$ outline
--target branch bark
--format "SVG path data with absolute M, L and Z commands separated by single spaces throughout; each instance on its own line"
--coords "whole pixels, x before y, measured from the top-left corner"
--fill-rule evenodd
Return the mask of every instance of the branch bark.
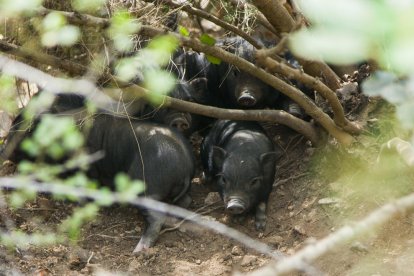
M 253 3 L 262 14 L 263 14 L 279 33 L 289 33 L 295 29 L 296 25 L 295 21 L 288 12 L 283 5 L 281 1 L 277 0 L 253 0 Z M 340 88 L 340 83 L 339 78 L 329 66 L 324 63 L 320 61 L 311 61 L 298 57 L 297 58 L 303 67 L 306 72 L 315 77 L 320 77 L 324 78 L 326 83 L 328 87 L 335 91 L 336 89 Z
M 334 137 L 341 143 L 347 145 L 351 144 L 353 141 L 353 137 L 335 125 L 331 118 L 316 106 L 314 102 L 300 91 L 278 78 L 257 67 L 251 63 L 218 47 L 210 46 L 201 43 L 195 40 L 181 36 L 175 33 L 163 31 L 149 26 L 142 26 L 140 32 L 145 35 L 151 37 L 167 33 L 176 37 L 180 40 L 182 44 L 197 51 L 206 53 L 219 58 L 224 61 L 234 65 L 252 75 L 260 79 L 286 95 L 299 104 L 305 111 L 309 115 L 319 123 Z
M 259 50 L 256 55 L 259 63 L 264 67 L 274 73 L 279 73 L 291 77 L 307 86 L 312 88 L 316 90 L 319 94 L 327 100 L 331 107 L 334 114 L 334 120 L 335 124 L 344 129 L 345 131 L 353 133 L 358 134 L 362 131 L 361 127 L 350 121 L 346 119 L 342 105 L 339 101 L 337 96 L 332 90 L 319 80 L 314 78 L 298 69 L 293 68 L 287 65 L 277 61 L 273 59 L 268 56 L 266 50 Z
M 398 137 L 394 137 L 394 138 L 390 140 L 386 143 L 381 146 L 380 152 L 377 159 L 377 162 L 379 162 L 381 158 L 385 151 L 396 151 L 406 164 L 407 166 L 412 167 L 414 166 L 414 147 L 408 142 Z
M 288 96 L 298 103 L 305 111 L 319 123 L 334 137 L 342 144 L 348 145 L 353 142 L 353 137 L 339 128 L 329 117 L 328 115 L 323 112 L 307 97 L 300 91 L 274 76 L 267 73 L 263 70 L 258 68 L 249 62 L 225 51 L 223 49 L 216 47 L 211 47 L 189 38 L 183 37 L 175 33 L 165 31 L 147 26 L 142 26 L 140 32 L 140 33 L 151 37 L 168 33 L 177 37 L 183 45 L 190 47 L 197 51 L 203 52 L 217 57 L 229 63 L 234 65 L 267 83 Z M 106 19 L 96 19 L 92 16 L 79 17 L 72 13 L 68 13 L 68 20 L 74 23 L 92 24 L 94 22 L 100 22 L 101 26 L 108 26 L 104 24 Z M 63 11 L 63 15 L 67 15 L 67 13 Z M 90 21 L 91 22 L 82 22 L 83 20 Z
M 121 89 L 119 88 L 114 89 L 108 88 L 101 90 L 92 83 L 86 80 L 70 80 L 53 77 L 41 71 L 30 66 L 17 61 L 12 60 L 0 55 L 0 70 L 7 74 L 21 78 L 31 82 L 36 83 L 44 89 L 54 94 L 68 92 L 74 92 L 79 93 L 87 97 L 92 97 L 95 104 L 106 111 L 112 113 L 117 113 L 109 107 L 116 106 L 113 101 L 133 101 L 140 98 L 149 96 L 151 92 L 137 85 L 131 85 Z M 320 145 L 320 140 L 316 128 L 311 124 L 295 117 L 283 111 L 277 110 L 231 110 L 202 105 L 164 96 L 163 101 L 163 107 L 169 107 L 188 112 L 221 119 L 244 120 L 268 121 L 282 124 L 292 128 L 303 135 L 315 145 Z M 135 104 L 139 105 L 142 103 L 138 102 Z
M 0 40 L 0 50 L 1 52 L 9 54 L 29 60 L 34 60 L 37 62 L 55 67 L 60 68 L 68 72 L 72 75 L 80 75 L 84 74 L 87 70 L 85 66 L 69 61 L 63 60 L 56 57 L 38 52 L 33 52 L 28 49 L 20 47 L 16 45 L 7 42 L 3 40 Z
M 278 251 L 274 250 L 266 244 L 253 239 L 247 235 L 229 227 L 223 224 L 177 206 L 171 205 L 145 197 L 139 197 L 126 201 L 122 200 L 122 196 L 114 192 L 111 194 L 106 193 L 104 194 L 94 189 L 75 188 L 70 186 L 56 183 L 42 183 L 34 180 L 27 177 L 23 178 L 0 177 L 0 187 L 10 189 L 27 189 L 28 185 L 30 186 L 32 191 L 43 193 L 50 193 L 60 195 L 74 196 L 81 199 L 91 199 L 95 201 L 102 201 L 103 197 L 107 201 L 109 200 L 114 203 L 128 203 L 137 206 L 141 206 L 152 210 L 161 212 L 171 216 L 177 216 L 186 219 L 203 227 L 214 231 L 230 238 L 251 249 L 276 259 L 281 258 L 285 255 Z

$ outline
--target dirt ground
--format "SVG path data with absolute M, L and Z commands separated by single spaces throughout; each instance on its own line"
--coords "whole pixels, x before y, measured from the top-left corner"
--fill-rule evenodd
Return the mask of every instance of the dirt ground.
M 86 275 L 109 272 L 121 275 L 228 275 L 236 271 L 249 272 L 271 262 L 269 258 L 228 239 L 221 235 L 187 223 L 182 224 L 177 230 L 167 231 L 160 236 L 154 248 L 138 256 L 130 254 L 139 240 L 143 225 L 143 219 L 135 208 L 124 206 L 102 209 L 98 219 L 83 226 L 81 236 L 77 244 L 60 244 L 43 248 L 30 247 L 26 250 L 16 248 L 12 251 L 0 246 L 0 275 L 26 274 L 31 275 Z M 372 197 L 359 191 L 358 187 L 345 184 L 347 179 L 357 179 L 359 174 L 363 175 L 372 164 L 368 157 L 352 153 L 338 153 L 334 145 L 317 150 L 310 147 L 302 137 L 292 132 L 270 127 L 269 132 L 286 153 L 278 165 L 277 177 L 274 189 L 270 196 L 266 231 L 262 233 L 256 232 L 251 215 L 242 223 L 233 222 L 225 213 L 223 206 L 217 195 L 194 179 L 192 191 L 193 202 L 189 209 L 209 216 L 269 245 L 289 256 L 310 242 L 324 237 L 342 226 L 362 217 L 388 200 L 387 191 Z M 414 241 L 412 229 L 413 217 L 403 214 L 377 231 L 337 249 L 318 260 L 315 267 L 329 275 L 412 275 L 414 271 Z M 35 202 L 15 211 L 4 208 L 0 210 L 2 219 L 8 216 L 12 218 L 17 228 L 30 232 L 47 228 L 52 229 L 70 213 L 75 204 L 50 200 L 41 194 Z M 406 189 L 401 194 L 411 191 L 412 175 L 408 173 Z M 3 167 L 0 173 L 5 176 L 12 171 L 10 164 Z M 375 175 L 379 169 L 369 170 Z M 351 171 L 351 177 L 342 176 Z M 371 151 L 376 152 L 379 148 L 375 146 Z M 5 227 L 3 220 L 0 226 Z

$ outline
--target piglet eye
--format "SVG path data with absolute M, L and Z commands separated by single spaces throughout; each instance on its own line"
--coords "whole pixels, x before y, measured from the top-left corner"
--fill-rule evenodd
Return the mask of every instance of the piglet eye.
M 262 177 L 256 177 L 258 178 L 254 178 L 251 183 L 252 186 L 259 186 L 262 181 Z
M 228 184 L 227 183 L 227 181 L 225 177 L 223 176 L 221 176 L 221 183 L 224 185 Z
M 233 72 L 233 76 L 236 77 L 238 76 L 239 71 L 236 69 L 234 69 Z

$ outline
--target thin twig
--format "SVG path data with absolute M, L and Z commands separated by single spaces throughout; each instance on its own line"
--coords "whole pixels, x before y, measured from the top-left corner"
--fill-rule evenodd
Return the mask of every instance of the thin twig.
M 306 263 L 310 264 L 318 258 L 323 255 L 353 239 L 363 234 L 376 228 L 390 220 L 394 217 L 402 213 L 411 212 L 414 208 L 414 193 L 413 193 L 385 205 L 375 210 L 363 219 L 351 225 L 345 226 L 324 238 L 300 250 L 293 255 L 288 257 L 277 263 L 273 263 L 246 275 L 252 276 L 283 275 L 296 270 L 299 264 Z

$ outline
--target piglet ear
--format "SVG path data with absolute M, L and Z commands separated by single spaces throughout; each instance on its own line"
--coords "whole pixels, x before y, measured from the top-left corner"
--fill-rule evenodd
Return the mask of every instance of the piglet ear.
M 269 153 L 265 153 L 261 154 L 260 159 L 261 164 L 263 169 L 264 175 L 266 175 L 275 171 L 276 163 L 277 158 L 278 160 L 278 153 L 276 152 L 267 152 Z
M 220 169 L 223 165 L 225 159 L 227 155 L 227 152 L 222 148 L 217 146 L 213 146 L 213 150 L 212 157 L 213 165 L 216 169 Z

